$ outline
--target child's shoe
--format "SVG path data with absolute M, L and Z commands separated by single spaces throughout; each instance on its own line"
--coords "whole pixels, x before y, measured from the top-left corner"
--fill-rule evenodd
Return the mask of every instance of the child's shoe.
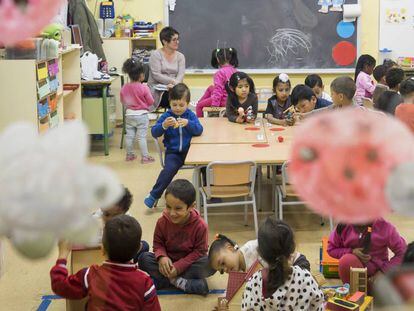
M 135 154 L 128 154 L 126 155 L 126 159 L 127 163 L 129 161 L 133 161 L 137 158 Z
M 144 164 L 146 164 L 154 162 L 156 160 L 151 156 L 143 156 L 141 159 L 141 163 Z
M 144 204 L 149 208 L 152 209 L 155 205 L 157 201 L 156 199 L 149 194 L 144 200 Z
M 207 282 L 205 279 L 186 279 L 179 277 L 178 277 L 175 282 L 175 286 L 180 289 L 181 289 L 186 293 L 191 294 L 195 294 L 205 296 L 209 293 L 209 290 Z

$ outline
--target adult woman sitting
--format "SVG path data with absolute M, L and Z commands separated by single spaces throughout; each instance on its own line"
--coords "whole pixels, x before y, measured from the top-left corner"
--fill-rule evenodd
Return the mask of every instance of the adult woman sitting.
M 185 74 L 185 58 L 183 54 L 177 51 L 179 44 L 179 34 L 173 27 L 164 27 L 160 33 L 160 40 L 163 46 L 163 47 L 152 52 L 149 63 L 149 72 L 148 85 L 154 98 L 154 102 L 152 110 L 156 110 L 159 106 L 165 108 L 169 107 L 168 94 L 168 90 L 172 88 L 175 85 L 182 82 Z

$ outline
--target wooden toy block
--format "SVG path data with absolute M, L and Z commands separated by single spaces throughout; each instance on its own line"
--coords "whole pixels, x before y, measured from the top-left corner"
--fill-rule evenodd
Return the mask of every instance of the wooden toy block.
M 367 293 L 367 268 L 352 268 L 351 266 L 350 273 L 350 291 L 351 295 L 358 291 L 362 292 Z
M 355 303 L 350 302 L 344 299 L 336 298 L 331 298 L 333 299 L 329 299 L 326 306 L 326 310 L 335 311 L 348 311 L 350 310 L 355 311 L 359 311 L 360 309 L 359 305 Z
M 348 298 L 348 301 L 355 303 L 361 306 L 364 302 L 365 296 L 366 296 L 364 292 L 356 291 L 352 296 Z

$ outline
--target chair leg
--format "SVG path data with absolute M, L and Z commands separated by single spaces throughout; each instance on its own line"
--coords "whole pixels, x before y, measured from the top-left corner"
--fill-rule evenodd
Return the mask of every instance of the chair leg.
M 125 111 L 123 107 L 122 110 L 123 108 L 122 119 L 122 132 L 121 136 L 120 149 L 123 149 L 124 143 L 124 137 L 126 133 L 125 115 Z
M 267 170 L 267 179 L 270 179 L 270 170 L 271 166 L 269 165 L 266 166 Z
M 279 219 L 282 220 L 283 220 L 283 203 L 281 195 L 278 196 L 279 208 Z
M 258 178 L 257 187 L 257 205 L 260 212 L 261 210 L 261 202 L 262 184 L 262 166 L 260 165 L 258 165 L 257 170 L 257 180 Z
M 202 204 L 203 204 L 204 215 L 204 219 L 206 223 L 207 224 L 208 224 L 208 220 L 207 209 L 207 205 L 205 201 L 204 203 L 204 199 Z
M 246 203 L 244 206 L 244 222 L 246 227 L 248 225 L 247 220 L 248 220 L 247 217 L 248 207 Z M 245 197 L 245 200 L 247 200 L 247 197 Z
M 253 196 L 253 209 L 254 223 L 256 236 L 257 238 L 258 232 L 258 220 L 257 215 L 256 200 L 254 194 Z

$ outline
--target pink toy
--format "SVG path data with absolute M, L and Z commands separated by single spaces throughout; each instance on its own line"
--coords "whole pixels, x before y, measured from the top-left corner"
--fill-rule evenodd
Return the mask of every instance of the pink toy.
M 38 34 L 52 19 L 57 14 L 63 0 L 29 0 L 23 9 L 22 5 L 18 5 L 12 0 L 2 0 L 0 3 L 0 19 L 1 23 L 0 38 L 0 43 L 8 46 L 12 46 L 18 42 Z
M 385 196 L 385 185 L 393 169 L 402 163 L 414 160 L 414 136 L 397 120 L 379 113 L 350 108 L 336 111 L 323 112 L 306 120 L 297 130 L 290 155 L 291 161 L 289 168 L 290 179 L 299 196 L 308 202 L 311 209 L 324 216 L 331 216 L 338 221 L 352 223 L 361 223 L 371 221 L 389 212 L 391 208 Z
M 284 140 L 283 136 L 278 136 L 278 140 L 280 143 L 284 141 Z

